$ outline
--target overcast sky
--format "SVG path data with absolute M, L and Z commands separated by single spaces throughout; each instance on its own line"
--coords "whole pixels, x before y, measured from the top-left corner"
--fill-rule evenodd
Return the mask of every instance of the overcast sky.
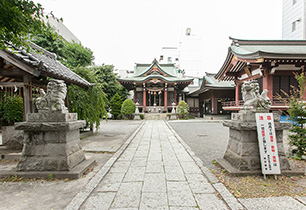
M 242 39 L 281 39 L 282 15 L 282 0 L 33 0 L 45 7 L 45 12 L 52 12 L 57 17 L 62 17 L 66 26 L 78 37 L 84 46 L 90 48 L 94 53 L 96 64 L 112 64 L 118 69 L 134 69 L 135 63 L 151 63 L 155 57 L 159 58 L 162 47 L 177 47 L 182 34 L 189 26 L 192 34 L 201 35 L 203 40 L 203 72 L 215 73 L 219 71 L 226 57 L 228 48 L 231 42 L 229 36 Z

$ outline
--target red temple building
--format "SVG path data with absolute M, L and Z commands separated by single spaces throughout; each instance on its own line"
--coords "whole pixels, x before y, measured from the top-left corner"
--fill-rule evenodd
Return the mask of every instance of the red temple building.
M 268 96 L 272 101 L 272 105 L 271 110 L 287 110 L 288 106 L 276 99 L 278 94 L 284 97 L 282 90 L 289 94 L 292 86 L 297 87 L 298 84 L 294 76 L 294 73 L 299 73 L 303 70 L 306 63 L 306 40 L 246 40 L 230 38 L 232 43 L 228 50 L 228 53 L 225 61 L 219 72 L 215 75 L 215 79 L 222 81 L 235 81 L 235 100 L 230 102 L 223 102 L 223 110 L 240 110 L 243 104 L 240 90 L 242 81 L 257 80 L 260 86 L 260 92 L 264 89 L 268 89 Z
M 126 88 L 130 91 L 133 90 L 134 92 L 134 101 L 140 103 L 139 109 L 143 112 L 171 112 L 173 101 L 177 105 L 180 100 L 183 100 L 185 95 L 184 90 L 188 85 L 192 83 L 193 78 L 185 78 L 183 74 L 177 69 L 173 63 L 161 64 L 155 59 L 151 64 L 136 64 L 133 76 L 125 78 L 119 78 L 118 81 Z

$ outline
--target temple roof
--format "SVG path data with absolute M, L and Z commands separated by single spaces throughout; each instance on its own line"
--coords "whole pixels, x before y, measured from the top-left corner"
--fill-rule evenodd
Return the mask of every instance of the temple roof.
M 217 89 L 223 90 L 224 89 L 232 89 L 235 87 L 235 83 L 232 81 L 218 81 L 215 77 L 216 74 L 206 72 L 206 75 L 203 77 L 203 81 L 201 87 L 194 91 L 189 93 L 189 95 L 194 96 L 196 96 L 201 93 L 205 92 L 212 89 L 216 90 Z
M 121 82 L 145 82 L 152 79 L 158 79 L 162 80 L 166 82 L 192 82 L 193 78 L 186 78 L 181 75 L 178 74 L 176 68 L 174 64 L 159 64 L 155 58 L 151 64 L 136 64 L 134 73 L 133 77 L 125 78 L 119 78 L 118 81 Z
M 216 79 L 223 80 L 234 80 L 234 75 L 226 75 L 226 73 L 231 72 L 238 72 L 242 70 L 249 63 L 255 63 L 260 64 L 264 63 L 268 59 L 306 59 L 306 40 L 249 40 L 237 39 L 230 37 L 232 41 L 231 45 L 228 49 L 228 53 L 225 61 L 223 65 L 219 71 L 215 76 Z
M 136 63 L 134 73 L 134 77 L 144 76 L 155 68 L 156 69 L 160 70 L 160 73 L 164 73 L 163 74 L 168 76 L 169 77 L 176 77 L 177 75 L 176 68 L 174 64 L 173 63 L 165 64 L 160 64 L 155 58 L 151 64 L 144 64 Z
M 33 50 L 36 51 L 26 52 L 26 51 L 16 47 L 8 42 L 6 50 L 0 50 L 0 54 L 7 60 L 13 60 L 17 59 L 32 68 L 31 72 L 35 76 L 44 75 L 52 78 L 64 80 L 65 82 L 83 87 L 88 87 L 93 85 L 72 71 L 56 59 L 56 54 L 50 52 L 44 49 L 33 43 L 30 44 Z M 26 69 L 29 70 L 29 68 Z

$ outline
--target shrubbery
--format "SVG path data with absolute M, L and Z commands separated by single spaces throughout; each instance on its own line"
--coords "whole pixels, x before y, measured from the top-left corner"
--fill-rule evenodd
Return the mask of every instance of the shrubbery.
M 133 115 L 135 112 L 136 108 L 134 102 L 130 99 L 126 99 L 123 103 L 121 109 L 121 113 L 125 115 L 128 119 L 133 119 Z
M 110 109 L 111 109 L 110 113 L 113 115 L 113 119 L 118 119 L 121 114 L 122 99 L 120 95 L 118 94 L 120 93 L 117 93 L 111 98 L 110 103 Z
M 186 102 L 182 100 L 183 101 L 180 101 L 177 108 L 177 112 L 179 116 L 179 118 L 186 119 L 188 118 L 189 111 L 189 107 L 187 103 Z
M 23 121 L 23 98 L 19 96 L 6 96 L 5 99 L 3 97 L 0 109 L 0 117 L 3 125 L 12 125 L 16 122 L 20 122 Z
M 297 79 L 298 83 L 298 88 L 293 89 L 293 91 L 290 95 L 286 94 L 286 95 L 289 99 L 289 107 L 288 112 L 290 116 L 290 118 L 293 122 L 293 126 L 291 130 L 292 134 L 290 135 L 289 136 L 290 140 L 289 144 L 296 147 L 296 148 L 293 152 L 296 157 L 300 158 L 304 158 L 302 157 L 306 155 L 306 103 L 304 98 L 302 97 L 305 95 L 306 81 L 306 76 L 304 72 L 303 71 L 300 75 L 296 74 L 295 77 Z

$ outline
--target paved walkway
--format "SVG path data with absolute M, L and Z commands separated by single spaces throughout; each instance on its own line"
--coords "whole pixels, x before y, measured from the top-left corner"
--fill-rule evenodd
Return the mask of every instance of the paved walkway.
M 65 210 L 75 209 L 90 210 L 94 209 L 129 210 L 163 209 L 172 210 L 191 210 L 202 209 L 215 210 L 230 209 L 246 209 L 250 210 L 265 209 L 305 209 L 304 198 L 281 197 L 277 198 L 237 199 L 229 192 L 223 184 L 218 181 L 208 168 L 204 167 L 202 161 L 198 158 L 172 128 L 167 125 L 165 121 L 145 121 L 103 167 L 90 181 L 74 198 Z
M 107 174 L 103 177 L 100 175 L 102 180 L 96 180 L 89 184 L 92 188 L 88 187 L 75 198 L 66 209 L 128 209 L 168 209 L 172 210 L 179 209 L 228 209 L 227 204 L 221 199 L 213 185 L 209 183 L 205 173 L 211 176 L 206 168 L 197 164 L 198 159 L 194 160 L 192 152 L 185 148 L 172 130 L 167 125 L 164 121 L 146 121 L 119 158 L 113 164 Z M 216 186 L 222 190 L 232 203 L 235 209 L 239 209 L 239 204 L 225 188 L 221 183 Z

